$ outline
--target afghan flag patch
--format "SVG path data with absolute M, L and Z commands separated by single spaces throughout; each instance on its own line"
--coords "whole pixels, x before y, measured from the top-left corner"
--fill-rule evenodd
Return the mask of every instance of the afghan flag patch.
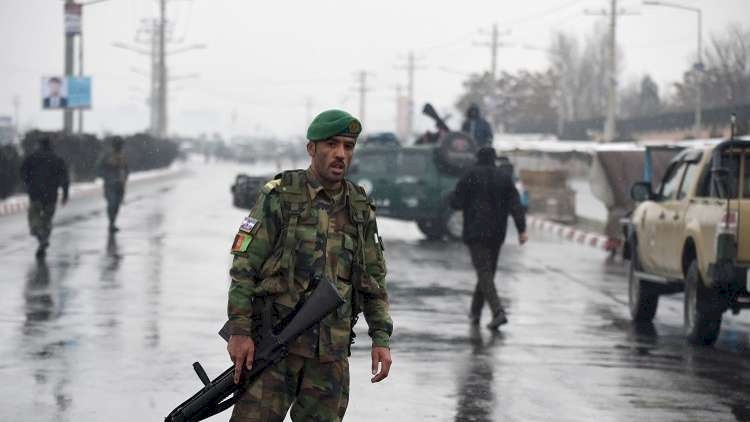
M 232 252 L 246 252 L 252 240 L 252 236 L 241 232 L 235 236 L 232 246 Z

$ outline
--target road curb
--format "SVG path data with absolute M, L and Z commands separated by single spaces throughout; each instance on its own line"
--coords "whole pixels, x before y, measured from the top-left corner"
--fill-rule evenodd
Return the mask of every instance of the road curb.
M 527 225 L 532 228 L 541 231 L 551 233 L 570 241 L 605 251 L 607 250 L 607 237 L 601 234 L 593 232 L 589 232 L 577 229 L 573 227 L 557 223 L 534 216 L 527 216 Z
M 19 194 L 0 201 L 0 217 L 11 215 L 23 212 L 27 210 L 29 206 L 29 201 L 27 196 L 23 194 Z M 182 170 L 182 166 L 175 165 L 166 169 L 162 169 L 133 173 L 129 179 L 130 182 L 154 179 L 175 174 Z M 97 192 L 101 192 L 102 188 L 101 179 L 94 182 L 75 183 L 70 186 L 69 197 L 71 199 L 89 195 Z

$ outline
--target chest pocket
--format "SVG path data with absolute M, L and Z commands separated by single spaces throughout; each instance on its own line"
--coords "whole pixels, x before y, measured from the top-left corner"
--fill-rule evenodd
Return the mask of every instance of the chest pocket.
M 316 253 L 318 239 L 318 216 L 316 210 L 310 210 L 302 215 L 296 226 L 295 233 L 296 243 L 294 252 L 295 256 L 295 272 L 299 275 L 307 276 L 314 271 L 315 262 L 318 258 L 319 252 Z
M 346 283 L 351 284 L 352 267 L 356 246 L 356 242 L 353 236 L 346 233 L 342 233 L 342 246 L 337 261 L 337 268 L 336 272 L 337 278 Z

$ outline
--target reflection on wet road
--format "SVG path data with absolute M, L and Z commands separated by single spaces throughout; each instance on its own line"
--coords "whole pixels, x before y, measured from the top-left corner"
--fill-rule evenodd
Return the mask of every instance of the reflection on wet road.
M 466 421 L 626 421 L 637 420 L 682 421 L 750 421 L 750 317 L 727 315 L 716 348 L 693 348 L 683 341 L 681 295 L 662 299 L 654 326 L 634 326 L 627 317 L 625 272 L 618 266 L 604 266 L 602 253 L 532 232 L 532 242 L 520 249 L 513 240 L 504 248 L 496 281 L 511 321 L 499 334 L 469 326 L 467 314 L 474 278 L 466 249 L 459 243 L 425 242 L 413 224 L 384 219 L 379 223 L 386 247 L 395 331 L 393 342 L 394 365 L 389 380 L 376 386 L 369 383 L 369 345 L 363 320 L 353 354 L 351 398 L 347 421 L 407 420 Z M 224 319 L 230 242 L 245 212 L 231 208 L 228 188 L 239 166 L 192 166 L 185 175 L 131 187 L 122 215 L 120 234 L 107 236 L 103 200 L 98 197 L 76 199 L 60 211 L 46 262 L 35 262 L 23 215 L 0 218 L 0 377 L 0 420 L 121 421 L 160 419 L 200 386 L 190 366 L 198 359 L 212 376 L 229 366 L 224 344 L 215 333 Z M 213 420 L 229 420 L 226 413 Z

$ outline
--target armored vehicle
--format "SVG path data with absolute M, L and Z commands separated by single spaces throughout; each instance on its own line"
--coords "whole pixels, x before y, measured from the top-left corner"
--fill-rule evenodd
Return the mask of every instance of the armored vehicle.
M 251 209 L 253 206 L 260 191 L 264 184 L 272 178 L 272 176 L 250 176 L 246 174 L 238 174 L 235 179 L 235 183 L 231 186 L 230 191 L 233 197 L 233 205 L 238 208 L 245 209 Z
M 397 143 L 367 146 L 357 150 L 348 177 L 356 183 L 364 187 L 378 209 L 378 215 L 415 222 L 428 239 L 451 238 L 460 238 L 462 229 L 462 213 L 451 209 L 448 204 L 448 199 L 453 190 L 460 175 L 476 161 L 476 143 L 469 135 L 451 130 L 430 104 L 426 104 L 422 111 L 436 122 L 437 132 L 428 133 L 411 146 L 401 146 Z
M 462 213 L 451 209 L 448 200 L 460 176 L 476 162 L 477 145 L 469 135 L 451 130 L 430 104 L 426 104 L 422 111 L 436 122 L 437 131 L 427 133 L 418 139 L 415 145 L 403 146 L 392 133 L 378 133 L 365 136 L 359 141 L 347 178 L 365 188 L 377 208 L 378 215 L 415 222 L 427 239 L 460 239 L 462 232 Z M 251 208 L 259 189 L 268 178 L 262 178 L 239 175 L 232 189 L 235 207 Z M 498 157 L 498 166 L 513 174 L 513 167 L 507 157 Z M 528 205 L 528 197 L 521 191 L 523 205 Z

